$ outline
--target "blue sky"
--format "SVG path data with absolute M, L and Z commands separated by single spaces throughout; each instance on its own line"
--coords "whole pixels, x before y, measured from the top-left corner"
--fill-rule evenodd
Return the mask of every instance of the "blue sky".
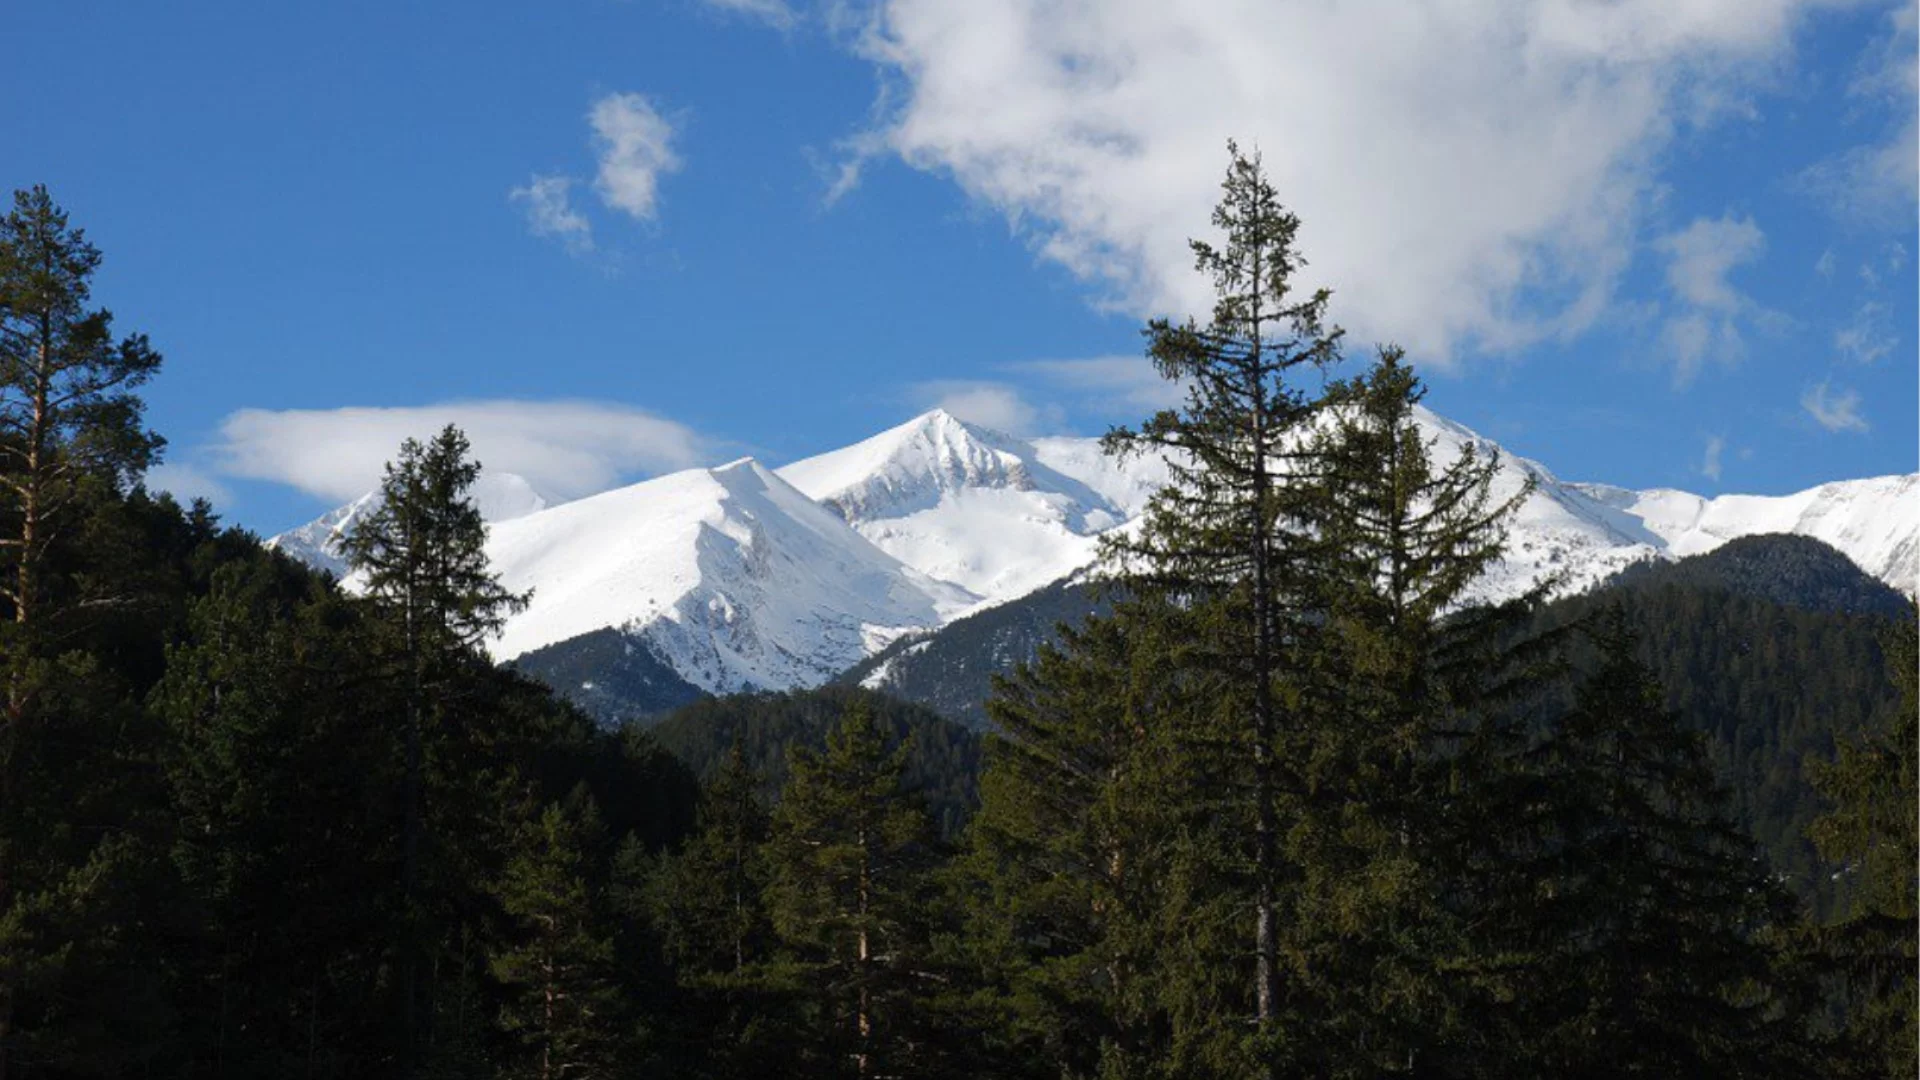
M 368 487 L 399 436 L 455 418 L 473 430 L 481 457 L 567 497 L 670 469 L 753 453 L 775 464 L 857 440 L 933 404 L 1024 433 L 1093 432 L 1141 416 L 1161 394 L 1138 357 L 1143 319 L 1203 304 L 1182 240 L 1204 230 L 1230 136 L 1260 149 L 1353 345 L 1399 340 L 1430 379 L 1430 405 L 1572 479 L 1762 494 L 1917 467 L 1914 8 L 1817 0 L 1474 0 L 1451 5 L 1025 0 L 552 0 L 546 3 L 110 4 L 75 0 L 14 11 L 0 97 L 11 104 L 0 175 L 9 188 L 43 181 L 107 256 L 95 295 L 168 357 L 148 395 L 151 421 L 172 443 L 159 483 L 212 496 L 229 518 L 270 534 Z

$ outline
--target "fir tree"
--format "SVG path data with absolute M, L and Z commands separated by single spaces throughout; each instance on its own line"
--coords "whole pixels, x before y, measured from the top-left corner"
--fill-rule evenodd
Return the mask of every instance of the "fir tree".
M 1304 368 L 1322 368 L 1338 360 L 1341 331 L 1325 326 L 1328 290 L 1297 296 L 1292 279 L 1305 262 L 1295 244 L 1300 220 L 1282 207 L 1259 162 L 1230 144 L 1231 161 L 1212 221 L 1226 235 L 1224 248 L 1192 240 L 1197 270 L 1212 280 L 1217 300 L 1209 324 L 1155 320 L 1147 329 L 1149 353 L 1160 373 L 1188 388 L 1185 406 L 1159 413 L 1136 430 L 1115 429 L 1105 441 L 1110 452 L 1165 454 L 1173 482 L 1151 500 L 1139 538 L 1115 545 L 1114 556 L 1130 591 L 1141 598 L 1156 594 L 1215 609 L 1213 666 L 1231 677 L 1238 740 L 1250 765 L 1247 798 L 1253 809 L 1250 851 L 1253 1012 L 1262 1025 L 1275 1017 L 1278 989 L 1276 891 L 1280 877 L 1278 740 L 1291 722 L 1281 685 L 1289 643 L 1303 632 L 1293 573 L 1299 533 L 1285 507 L 1289 475 L 1304 468 L 1298 454 L 1315 405 L 1294 382 Z
M 1297 993 L 1288 1017 L 1301 1028 L 1289 1044 L 1311 1048 L 1303 1066 L 1320 1075 L 1364 1075 L 1430 1067 L 1471 1005 L 1461 1000 L 1472 947 L 1461 935 L 1471 919 L 1444 901 L 1459 891 L 1456 847 L 1500 823 L 1474 819 L 1507 766 L 1517 733 L 1506 726 L 1506 697 L 1538 676 L 1548 642 L 1526 640 L 1520 628 L 1544 587 L 1497 609 L 1468 607 L 1472 588 L 1502 556 L 1507 522 L 1531 489 L 1525 485 L 1496 498 L 1499 460 L 1468 445 L 1454 461 L 1435 462 L 1416 410 L 1425 391 L 1397 348 L 1386 347 L 1365 374 L 1329 387 L 1322 425 L 1312 438 L 1316 468 L 1297 480 L 1292 504 L 1316 541 L 1298 569 L 1319 624 L 1307 648 L 1295 649 L 1301 794 L 1288 804 L 1292 815 L 1284 852 L 1294 874 L 1282 939 Z
M 1134 602 L 1072 631 L 998 686 L 987 707 L 999 730 L 990 741 L 982 804 L 961 870 L 973 882 L 967 935 L 1002 1058 L 1039 1067 L 1045 1075 L 1241 1075 L 1245 1069 L 1240 1017 L 1227 1003 L 1244 1000 L 1243 898 L 1236 890 L 1232 846 L 1219 844 L 1221 819 L 1242 820 L 1231 807 L 1221 807 L 1217 781 L 1235 749 L 1213 740 L 1206 682 L 1186 675 L 1184 613 Z

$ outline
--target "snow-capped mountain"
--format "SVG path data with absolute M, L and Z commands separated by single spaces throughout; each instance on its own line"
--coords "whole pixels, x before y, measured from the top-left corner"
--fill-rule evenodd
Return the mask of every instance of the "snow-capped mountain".
M 1015 438 L 935 410 L 859 443 L 771 470 L 748 458 L 714 469 L 693 469 L 551 508 L 520 479 L 503 473 L 478 493 L 492 527 L 488 550 L 507 587 L 535 593 L 529 610 L 511 619 L 493 651 L 502 661 L 596 632 L 614 630 L 700 689 L 719 692 L 818 685 L 904 634 L 943 626 L 964 614 L 1017 598 L 1092 565 L 1101 534 L 1137 520 L 1152 492 L 1168 481 L 1166 463 L 1149 458 L 1115 462 L 1089 437 Z M 1920 576 L 1920 474 L 1837 482 L 1782 497 L 1696 495 L 1564 482 L 1541 464 L 1503 452 L 1488 439 L 1423 409 L 1416 418 L 1438 467 L 1468 447 L 1500 458 L 1495 497 L 1509 497 L 1532 485 L 1510 528 L 1508 558 L 1478 589 L 1482 599 L 1505 599 L 1550 576 L 1561 592 L 1583 591 L 1635 562 L 1702 553 L 1738 536 L 1785 531 L 1824 540 L 1878 578 L 1911 595 Z M 339 573 L 331 541 L 372 503 L 363 498 L 275 541 L 282 549 Z
M 1022 440 L 962 421 L 938 409 L 852 446 L 797 462 L 778 470 L 781 476 L 833 511 L 876 546 L 927 575 L 961 585 L 990 603 L 1016 598 L 1088 565 L 1096 556 L 1097 536 L 1135 517 L 1167 476 L 1159 462 L 1135 462 L 1131 468 L 1116 466 L 1101 454 L 1096 440 L 1067 438 Z
M 492 525 L 487 550 L 505 585 L 515 591 L 533 590 L 529 608 L 511 620 L 493 650 L 502 660 L 598 630 L 614 628 L 647 647 L 693 685 L 714 692 L 818 685 L 905 632 L 933 628 L 979 602 L 975 594 L 907 567 L 853 531 L 844 521 L 749 457 L 718 468 L 688 470 Z
M 266 545 L 343 579 L 349 570 L 339 551 L 339 541 L 360 517 L 380 505 L 380 493 L 376 489 L 324 515 L 312 522 L 269 539 Z M 471 495 L 483 518 L 489 522 L 506 521 L 546 509 L 551 503 L 523 477 L 510 472 L 492 472 L 483 469 L 471 490 Z

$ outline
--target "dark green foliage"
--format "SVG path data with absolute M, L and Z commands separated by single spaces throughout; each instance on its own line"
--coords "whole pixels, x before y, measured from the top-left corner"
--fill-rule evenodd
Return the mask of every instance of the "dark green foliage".
M 797 1059 L 812 1061 L 821 1075 L 879 1076 L 910 1070 L 927 1053 L 916 1038 L 912 1004 L 924 937 L 915 932 L 933 858 L 931 822 L 923 805 L 905 784 L 906 750 L 864 701 L 855 700 L 831 728 L 823 752 L 798 745 L 789 751 L 789 778 L 774 814 L 768 852 L 767 911 L 780 945 L 783 977 L 796 983 L 806 1008 L 806 1037 L 791 1049 Z
M 1089 618 L 1111 611 L 1110 588 L 1069 578 L 948 624 L 931 634 L 905 636 L 834 680 L 842 685 L 868 685 L 868 680 L 877 677 L 875 688 L 900 699 L 925 706 L 974 730 L 984 730 L 989 725 L 985 705 L 995 677 L 1007 674 L 1018 665 L 1032 661 L 1042 645 L 1058 641 L 1059 627 L 1078 627 Z
M 1128 591 L 1149 601 L 1188 605 L 1203 616 L 1190 624 L 1205 648 L 1193 658 L 1217 677 L 1224 700 L 1217 739 L 1238 744 L 1248 766 L 1247 776 L 1224 781 L 1243 796 L 1253 958 L 1250 1012 L 1264 1029 L 1276 1016 L 1278 966 L 1275 892 L 1280 874 L 1276 801 L 1287 782 L 1277 774 L 1281 740 L 1294 725 L 1281 678 L 1293 666 L 1287 654 L 1317 625 L 1303 609 L 1296 574 L 1299 551 L 1313 539 L 1290 500 L 1313 465 L 1301 447 L 1319 405 L 1297 384 L 1307 370 L 1324 369 L 1339 359 L 1341 331 L 1324 325 L 1329 291 L 1296 297 L 1291 278 L 1305 262 L 1295 243 L 1300 221 L 1282 206 L 1259 161 L 1229 144 L 1230 162 L 1212 224 L 1224 234 L 1224 248 L 1190 240 L 1197 271 L 1211 280 L 1216 300 L 1210 322 L 1155 320 L 1147 326 L 1148 352 L 1161 375 L 1185 386 L 1186 403 L 1149 418 L 1138 430 L 1115 428 L 1104 443 L 1111 454 L 1163 454 L 1173 481 L 1150 500 L 1142 526 L 1110 544 L 1111 562 Z
M 1555 602 L 1542 614 L 1542 626 L 1565 626 L 1615 603 L 1624 611 L 1645 663 L 1665 693 L 1663 704 L 1678 714 L 1684 726 L 1707 736 L 1709 753 L 1732 795 L 1732 808 L 1743 829 L 1756 838 L 1793 888 L 1823 917 L 1835 910 L 1845 886 L 1817 856 L 1806 834 L 1820 808 L 1811 788 L 1808 764 L 1833 758 L 1837 741 L 1854 738 L 1894 708 L 1895 692 L 1885 673 L 1880 639 L 1887 620 L 1877 615 L 1847 614 L 1778 603 L 1776 581 L 1794 581 L 1794 567 L 1815 567 L 1826 586 L 1812 596 L 1877 597 L 1881 587 L 1829 548 L 1814 554 L 1800 537 L 1749 537 L 1729 559 L 1716 552 L 1640 570 L 1603 591 Z M 1575 650 L 1574 662 L 1586 668 L 1597 659 L 1590 650 Z
M 1838 924 L 1811 932 L 1812 944 L 1837 977 L 1860 1076 L 1911 1076 L 1920 1062 L 1916 1041 L 1916 937 L 1920 930 L 1916 875 L 1920 866 L 1920 828 L 1914 809 L 1920 801 L 1920 660 L 1916 652 L 1916 614 L 1911 605 L 1886 633 L 1888 671 L 1899 692 L 1898 700 L 1874 726 L 1841 744 L 1836 760 L 1816 765 L 1813 780 L 1832 808 L 1815 822 L 1810 833 L 1822 856 L 1851 887 Z
M 1430 461 L 1411 421 L 1420 386 L 1395 354 L 1311 400 L 1284 376 L 1334 353 L 1316 297 L 1288 296 L 1294 228 L 1251 162 L 1236 155 L 1220 215 L 1226 249 L 1196 248 L 1222 299 L 1210 326 L 1154 324 L 1155 359 L 1195 387 L 1189 404 L 1115 443 L 1187 447 L 1186 471 L 1135 548 L 1125 600 L 1084 621 L 1094 601 L 1064 585 L 917 647 L 930 701 L 1021 655 L 1032 659 L 995 690 L 978 796 L 983 737 L 928 710 L 855 687 L 690 701 L 654 729 L 598 722 L 475 648 L 516 602 L 488 576 L 459 433 L 403 448 L 378 513 L 350 544 L 372 578 L 359 597 L 128 481 L 153 446 L 121 381 L 91 443 L 79 419 L 49 438 L 74 468 L 43 475 L 63 527 L 12 564 L 16 618 L 0 639 L 8 694 L 0 788 L 0 1067 L 33 1077 L 1136 1077 L 1901 1076 L 1914 1065 L 1915 620 L 1806 610 L 1808 602 L 1872 610 L 1872 592 L 1808 545 L 1733 544 L 1720 560 L 1640 571 L 1608 591 L 1620 613 L 1592 619 L 1594 600 L 1455 611 L 1462 590 L 1500 549 L 1487 460 Z M 1831 805 L 1815 826 L 1835 919 L 1788 935 L 1793 904 L 1737 820 L 1765 823 L 1777 852 L 1809 817 L 1801 754 Z M 609 710 L 673 689 L 649 653 L 619 670 Z M 625 645 L 616 635 L 542 658 L 544 677 L 579 683 L 585 659 Z M 26 528 L 26 481 L 0 484 L 0 526 Z M 127 359 L 69 289 L 92 343 L 72 355 Z M 60 221 L 72 274 L 83 285 L 94 258 Z M 1869 634 L 1893 626 L 1891 687 Z M 1737 815 L 1721 804 L 1721 776 L 1741 792 Z M 53 222 L 44 192 L 22 204 Z
M 613 1076 L 627 1022 L 625 1002 L 618 991 L 616 957 L 604 883 L 595 879 L 594 867 L 605 841 L 594 802 L 582 790 L 563 805 L 549 804 L 519 829 L 497 893 L 513 932 L 509 944 L 492 952 L 488 965 L 505 992 L 500 1016 L 502 1029 L 516 1045 L 507 1074 L 550 1080 L 562 1077 L 592 1078 Z
M 696 702 L 667 716 L 651 730 L 660 744 L 678 756 L 697 776 L 708 777 L 738 747 L 749 770 L 759 778 L 759 792 L 769 805 L 788 780 L 788 751 L 795 747 L 822 749 L 829 729 L 847 709 L 858 703 L 870 708 L 895 741 L 908 746 L 905 777 L 907 786 L 926 802 L 943 836 L 955 836 L 978 802 L 977 786 L 980 769 L 980 736 L 924 709 L 863 689 L 834 686 L 811 691 L 738 695 Z
M 657 656 L 646 640 L 608 627 L 535 650 L 512 660 L 510 666 L 545 685 L 605 724 L 656 720 L 662 715 L 707 695 L 687 681 Z
M 1528 753 L 1533 790 L 1516 802 L 1498 831 L 1507 843 L 1483 868 L 1490 878 L 1518 888 L 1484 905 L 1496 950 L 1514 958 L 1501 1042 L 1517 1068 L 1534 1074 L 1594 1078 L 1628 1075 L 1798 1077 L 1810 1069 L 1812 1000 L 1782 951 L 1796 911 L 1759 850 L 1734 824 L 1698 733 L 1688 731 L 1662 704 L 1662 691 L 1639 659 L 1627 618 L 1616 609 L 1597 620 L 1593 632 L 1599 660 L 1577 688 L 1572 707 Z

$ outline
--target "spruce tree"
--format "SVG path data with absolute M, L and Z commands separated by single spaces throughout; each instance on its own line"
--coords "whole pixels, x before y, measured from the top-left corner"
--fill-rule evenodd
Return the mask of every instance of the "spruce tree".
M 1045 1075 L 1240 1075 L 1245 1071 L 1243 1016 L 1220 1003 L 1245 1000 L 1244 909 L 1233 846 L 1220 844 L 1221 824 L 1245 819 L 1220 799 L 1220 780 L 1236 747 L 1215 741 L 1206 680 L 1192 678 L 1183 651 L 1192 640 L 1182 612 L 1130 602 L 1076 630 L 1062 627 L 1061 640 L 998 685 L 987 707 L 998 731 L 988 742 L 988 765 L 961 872 L 971 881 L 967 938 L 999 1054 Z
M 1471 590 L 1502 557 L 1507 522 L 1531 489 L 1525 484 L 1496 496 L 1499 461 L 1469 444 L 1452 461 L 1437 461 L 1417 409 L 1425 391 L 1398 348 L 1385 347 L 1365 373 L 1329 386 L 1321 423 L 1310 440 L 1316 467 L 1297 481 L 1291 503 L 1315 540 L 1299 571 L 1318 624 L 1308 647 L 1296 649 L 1301 796 L 1293 800 L 1285 855 L 1295 874 L 1282 938 L 1298 994 L 1291 1018 L 1303 1027 L 1290 1044 L 1312 1048 L 1304 1065 L 1320 1075 L 1367 1075 L 1431 1067 L 1470 1005 L 1460 999 L 1472 947 L 1462 935 L 1471 918 L 1445 901 L 1460 889 L 1457 846 L 1499 823 L 1474 819 L 1515 748 L 1505 699 L 1538 674 L 1545 643 L 1527 641 L 1520 627 L 1545 586 L 1498 608 L 1473 607 Z
M 1323 368 L 1339 358 L 1341 332 L 1324 323 L 1330 292 L 1297 295 L 1292 279 L 1305 262 L 1295 243 L 1300 219 L 1284 209 L 1258 161 L 1229 144 L 1230 162 L 1213 222 L 1224 234 L 1224 247 L 1192 240 L 1196 269 L 1211 280 L 1217 299 L 1209 322 L 1154 320 L 1147 329 L 1148 351 L 1160 373 L 1186 387 L 1186 404 L 1157 414 L 1137 430 L 1118 428 L 1105 439 L 1109 452 L 1164 454 L 1173 481 L 1149 503 L 1139 535 L 1116 543 L 1111 552 L 1129 591 L 1143 598 L 1160 595 L 1213 609 L 1211 665 L 1230 679 L 1233 735 L 1250 765 L 1245 794 L 1252 811 L 1248 861 L 1251 890 L 1252 1008 L 1262 1026 L 1275 1017 L 1279 992 L 1276 894 L 1280 877 L 1279 828 L 1279 739 L 1293 723 L 1282 682 L 1291 645 L 1304 632 L 1294 573 L 1300 531 L 1285 506 L 1291 474 L 1303 471 L 1302 445 L 1315 403 L 1296 383 L 1303 369 Z
M 428 810 L 429 740 L 440 731 L 464 670 L 479 658 L 478 647 L 528 600 L 501 588 L 484 554 L 485 524 L 468 493 L 482 466 L 468 457 L 469 443 L 463 433 L 450 424 L 425 445 L 409 438 L 386 469 L 377 508 L 356 521 L 342 543 L 345 556 L 388 626 L 404 690 L 401 885 L 412 928 L 400 946 L 400 1020 L 409 1055 L 418 1053 L 432 1002 L 422 1000 L 422 971 L 427 944 L 422 892 Z

